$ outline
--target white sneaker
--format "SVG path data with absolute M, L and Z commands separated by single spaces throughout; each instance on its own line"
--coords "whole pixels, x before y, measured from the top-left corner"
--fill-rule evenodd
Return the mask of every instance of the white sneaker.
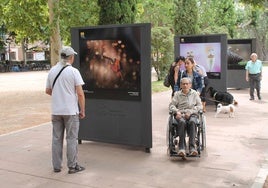
M 191 149 L 190 154 L 190 156 L 197 156 L 198 154 L 198 153 L 195 149 Z
M 185 157 L 186 154 L 184 149 L 180 149 L 178 152 L 178 155 L 181 157 Z

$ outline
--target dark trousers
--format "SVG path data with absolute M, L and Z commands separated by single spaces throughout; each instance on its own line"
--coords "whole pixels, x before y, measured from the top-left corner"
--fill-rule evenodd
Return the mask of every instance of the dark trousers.
M 249 78 L 250 92 L 250 96 L 253 100 L 254 98 L 254 89 L 256 89 L 257 95 L 259 99 L 260 97 L 260 93 L 261 83 L 260 74 L 249 74 Z
M 186 131 L 187 131 L 189 138 L 189 146 L 190 150 L 195 148 L 195 142 L 196 130 L 197 116 L 191 116 L 189 120 L 184 120 L 186 119 L 182 118 L 178 120 L 176 120 L 177 122 L 177 136 L 179 136 L 179 149 L 185 149 L 185 148 L 186 142 L 185 144 Z

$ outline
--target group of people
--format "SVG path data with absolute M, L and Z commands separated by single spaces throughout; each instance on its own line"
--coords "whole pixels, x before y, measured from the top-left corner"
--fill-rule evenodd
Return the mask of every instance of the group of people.
M 61 60 L 54 66 L 50 70 L 47 78 L 46 89 L 46 94 L 52 95 L 52 123 L 53 127 L 52 132 L 52 163 L 54 172 L 60 172 L 62 168 L 63 148 L 64 133 L 66 129 L 67 151 L 66 149 L 67 159 L 67 165 L 69 169 L 68 173 L 71 174 L 82 171 L 86 169 L 78 164 L 77 156 L 78 152 L 77 147 L 77 143 L 79 127 L 79 119 L 85 118 L 85 98 L 82 86 L 84 82 L 79 71 L 72 66 L 76 53 L 72 47 L 64 47 L 61 51 Z M 185 58 L 179 55 L 171 66 L 170 71 L 172 94 L 172 99 L 169 105 L 169 110 L 173 113 L 177 126 L 177 133 L 179 137 L 179 141 L 178 145 L 179 149 L 178 155 L 183 157 L 186 155 L 185 150 L 186 144 L 185 142 L 186 130 L 189 136 L 189 147 L 190 155 L 194 156 L 198 155 L 195 145 L 196 126 L 198 119 L 198 112 L 201 110 L 206 111 L 206 88 L 208 84 L 208 80 L 205 69 L 196 63 L 194 59 L 190 57 Z M 245 67 L 246 71 L 246 79 L 250 84 L 250 100 L 254 100 L 254 87 L 257 91 L 258 99 L 261 99 L 260 90 L 260 84 L 262 73 L 262 62 L 257 59 L 257 54 L 253 53 L 250 60 Z M 185 70 L 181 70 L 183 63 L 185 66 Z
M 172 90 L 172 99 L 169 108 L 173 115 L 174 115 L 177 132 L 179 138 L 178 149 L 179 147 L 178 155 L 182 157 L 186 156 L 186 146 L 185 139 L 187 130 L 189 137 L 189 150 L 191 156 L 197 156 L 198 154 L 195 145 L 196 126 L 198 119 L 198 111 L 202 110 L 202 108 L 205 113 L 206 109 L 206 88 L 208 84 L 208 80 L 207 76 L 206 71 L 202 66 L 197 64 L 193 58 L 189 57 L 186 58 L 180 55 L 171 66 L 169 71 L 170 77 L 170 82 Z M 182 69 L 183 64 L 185 66 L 185 70 Z
M 175 60 L 171 65 L 169 72 L 171 78 L 170 82 L 172 90 L 172 97 L 171 101 L 169 105 L 169 109 L 174 116 L 177 131 L 179 138 L 178 149 L 179 147 L 178 155 L 182 157 L 186 156 L 186 145 L 185 141 L 186 133 L 187 132 L 189 136 L 189 146 L 190 156 L 195 156 L 198 154 L 195 148 L 196 124 L 198 120 L 198 111 L 203 109 L 203 112 L 206 112 L 206 89 L 208 85 L 208 78 L 205 70 L 202 66 L 197 64 L 193 58 L 189 57 L 186 58 L 182 56 L 178 56 Z M 250 57 L 250 61 L 248 61 L 245 67 L 246 71 L 246 79 L 249 83 L 250 89 L 250 100 L 254 100 L 254 89 L 256 89 L 258 99 L 261 100 L 260 90 L 261 86 L 262 72 L 262 62 L 258 58 L 257 53 L 252 53 Z M 185 70 L 180 69 L 184 63 L 185 67 Z
M 197 63 L 193 58 L 189 57 L 186 58 L 182 56 L 178 56 L 175 60 L 176 61 L 171 64 L 169 71 L 170 79 L 170 83 L 172 90 L 172 98 L 174 95 L 174 93 L 180 89 L 180 83 L 181 79 L 185 77 L 189 77 L 191 79 L 192 85 L 192 89 L 196 90 L 200 96 L 201 98 L 204 113 L 206 110 L 206 89 L 208 85 L 208 79 L 206 71 L 204 67 L 198 64 Z M 185 70 L 182 69 L 183 65 L 185 66 Z

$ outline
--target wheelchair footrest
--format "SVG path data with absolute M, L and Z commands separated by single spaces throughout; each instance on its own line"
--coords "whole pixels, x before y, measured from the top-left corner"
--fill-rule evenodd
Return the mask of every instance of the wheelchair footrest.
M 199 157 L 200 158 L 201 157 L 200 154 L 199 154 L 195 156 L 193 156 L 188 153 L 185 153 L 187 154 L 183 157 L 179 156 L 178 153 L 172 152 L 171 154 L 170 152 L 170 157 L 179 157 L 184 158 L 188 157 L 186 158 L 190 157 L 195 158 L 195 157 Z

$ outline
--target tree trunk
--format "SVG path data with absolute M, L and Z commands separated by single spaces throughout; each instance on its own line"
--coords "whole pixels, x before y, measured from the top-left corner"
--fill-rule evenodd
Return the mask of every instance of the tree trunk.
M 58 13 L 59 7 L 59 0 L 48 0 L 49 14 L 49 22 L 51 31 L 50 40 L 50 62 L 52 66 L 56 64 L 59 61 L 60 57 L 61 41 L 59 23 L 59 11 Z
M 23 57 L 23 65 L 26 65 L 27 63 L 27 59 L 25 45 L 25 37 L 21 42 L 22 53 Z

